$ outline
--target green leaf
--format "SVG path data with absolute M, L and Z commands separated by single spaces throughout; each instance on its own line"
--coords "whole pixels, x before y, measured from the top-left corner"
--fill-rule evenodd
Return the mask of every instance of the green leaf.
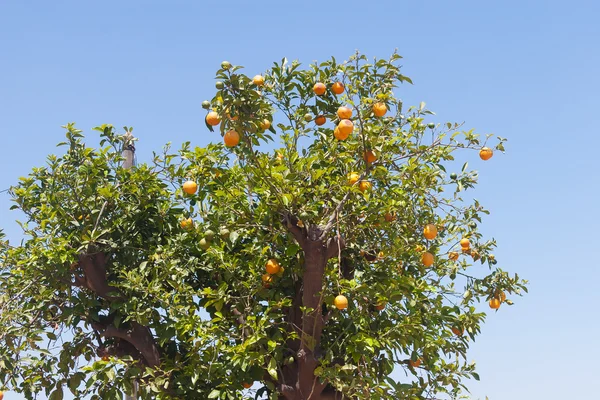
M 62 386 L 57 386 L 57 388 L 50 394 L 49 399 L 50 400 L 62 400 L 63 398 L 63 391 Z
M 269 362 L 268 368 L 267 370 L 269 374 L 273 379 L 277 380 L 278 376 L 277 369 L 277 364 L 274 358 L 271 358 Z

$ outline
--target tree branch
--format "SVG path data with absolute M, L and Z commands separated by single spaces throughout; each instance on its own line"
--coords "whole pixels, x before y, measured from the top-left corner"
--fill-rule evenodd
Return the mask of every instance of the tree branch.
M 283 216 L 283 222 L 288 231 L 292 234 L 300 246 L 304 248 L 306 240 L 306 234 L 305 229 L 297 226 L 298 219 L 289 212 L 285 212 L 282 216 Z
M 160 353 L 150 329 L 134 321 L 131 324 L 130 329 L 126 329 L 118 328 L 113 325 L 104 325 L 97 323 L 92 324 L 92 327 L 99 332 L 106 338 L 118 338 L 126 341 L 133 345 L 138 352 L 139 352 L 150 367 L 157 367 L 160 363 Z

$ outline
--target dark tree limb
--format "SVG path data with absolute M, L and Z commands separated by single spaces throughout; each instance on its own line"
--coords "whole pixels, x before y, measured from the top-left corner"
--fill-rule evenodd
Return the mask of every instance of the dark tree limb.
M 92 324 L 92 327 L 105 337 L 108 338 L 118 338 L 126 341 L 133 345 L 137 351 L 141 354 L 148 366 L 153 367 L 157 367 L 160 363 L 160 353 L 150 329 L 136 322 L 130 322 L 130 329 L 118 328 L 113 325 Z
M 307 236 L 306 233 L 306 229 L 302 228 L 297 225 L 299 219 L 288 212 L 283 213 L 283 223 L 286 228 L 293 236 L 301 247 L 304 248 Z
M 326 259 L 328 259 L 335 258 L 339 256 L 341 251 L 345 248 L 345 242 L 343 238 L 339 237 L 333 237 L 335 238 L 331 238 L 327 241 L 326 252 L 326 256 L 325 254 Z
M 106 273 L 106 255 L 102 252 L 90 254 L 81 254 L 79 257 L 79 265 L 83 272 L 83 277 L 75 276 L 75 284 L 78 286 L 82 286 L 88 288 L 99 296 L 108 300 L 114 300 L 121 299 L 115 294 L 118 294 L 118 289 L 108 284 Z

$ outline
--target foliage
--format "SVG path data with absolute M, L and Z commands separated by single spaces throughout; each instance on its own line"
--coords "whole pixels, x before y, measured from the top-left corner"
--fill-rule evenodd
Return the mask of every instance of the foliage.
M 496 267 L 494 239 L 485 239 L 477 229 L 487 211 L 477 202 L 462 201 L 463 194 L 477 183 L 477 174 L 465 165 L 456 177 L 445 171 L 456 166 L 456 152 L 482 149 L 493 136 L 482 136 L 455 123 L 435 124 L 426 105 L 406 108 L 393 92 L 401 82 L 413 83 L 398 68 L 399 55 L 371 62 L 357 53 L 342 64 L 333 59 L 302 70 L 298 62 L 275 63 L 258 84 L 226 62 L 217 73 L 217 92 L 207 107 L 219 115 L 221 135 L 233 129 L 242 137 L 238 146 L 211 144 L 202 148 L 186 143 L 176 153 L 168 146 L 150 163 L 123 169 L 121 150 L 128 138 L 109 125 L 99 126 L 100 148 L 89 147 L 73 124 L 66 125 L 65 154 L 53 157 L 10 190 L 16 206 L 27 218 L 21 223 L 26 239 L 16 247 L 0 242 L 0 382 L 32 398 L 40 390 L 58 400 L 67 389 L 78 398 L 91 394 L 102 399 L 118 398 L 130 391 L 132 379 L 140 383 L 141 398 L 234 399 L 261 397 L 293 399 L 359 398 L 366 399 L 458 397 L 463 393 L 465 377 L 479 379 L 466 354 L 486 315 L 476 305 L 505 293 L 520 294 L 526 282 Z M 352 108 L 354 131 L 345 141 L 334 138 L 338 106 Z M 275 258 L 283 268 L 277 275 L 265 275 L 265 263 Z M 333 299 L 341 293 L 350 300 L 347 310 L 333 308 Z M 180 187 L 187 180 L 198 182 L 198 193 L 186 195 Z M 439 232 L 433 240 L 423 238 L 423 228 L 433 223 Z M 372 111 L 375 103 L 384 103 L 389 113 L 379 118 Z M 421 261 L 423 252 L 433 253 L 436 262 L 428 268 Z M 325 83 L 328 89 L 321 97 L 312 92 L 315 82 Z M 342 82 L 346 91 L 338 95 L 331 92 L 333 82 Z M 243 383 L 258 382 L 256 394 L 244 389 Z M 459 240 L 469 238 L 471 248 L 460 251 Z M 315 117 L 324 116 L 330 122 L 317 127 Z M 365 162 L 364 152 L 371 151 L 376 161 Z M 356 184 L 347 182 L 350 173 L 359 175 Z M 496 150 L 503 150 L 504 138 L 497 138 Z M 461 253 L 455 262 L 448 254 Z

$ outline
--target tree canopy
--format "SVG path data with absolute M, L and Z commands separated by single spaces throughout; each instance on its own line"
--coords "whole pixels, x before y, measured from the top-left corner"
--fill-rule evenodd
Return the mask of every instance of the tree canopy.
M 303 68 L 300 63 L 283 60 L 254 78 L 244 75 L 241 68 L 224 61 L 217 73 L 216 96 L 204 102 L 206 127 L 224 139 L 201 148 L 185 142 L 178 151 L 167 145 L 148 162 L 124 169 L 122 150 L 131 144 L 130 127 L 120 133 L 111 125 L 96 127 L 100 144 L 94 147 L 72 123 L 67 125 L 62 155 L 53 155 L 10 190 L 16 208 L 23 212 L 23 240 L 17 245 L 0 240 L 0 384 L 29 398 L 42 391 L 55 400 L 69 390 L 78 398 L 120 399 L 137 382 L 142 399 L 405 399 L 460 398 L 465 392 L 467 379 L 479 379 L 467 352 L 486 316 L 479 303 L 496 310 L 526 289 L 524 280 L 499 268 L 492 253 L 497 243 L 477 230 L 487 209 L 464 195 L 477 184 L 478 175 L 463 162 L 470 152 L 486 161 L 503 148 L 505 138 L 468 131 L 460 123 L 439 123 L 424 103 L 408 108 L 395 95 L 401 83 L 413 84 L 399 69 L 399 54 L 371 61 L 357 52 L 342 64 L 333 59 Z

